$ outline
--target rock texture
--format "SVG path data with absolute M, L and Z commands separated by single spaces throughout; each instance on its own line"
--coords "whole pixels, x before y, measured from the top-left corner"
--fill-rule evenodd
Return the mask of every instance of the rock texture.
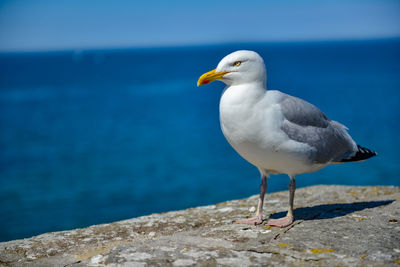
M 69 231 L 49 233 L 26 239 L 0 243 L 0 265 L 7 266 L 144 266 L 199 266 L 249 266 L 253 265 L 284 266 L 314 265 L 320 266 L 395 266 L 400 263 L 400 188 L 394 187 L 314 186 L 297 190 L 295 201 L 295 223 L 287 228 L 279 229 L 263 225 L 251 226 L 231 224 L 232 219 L 251 215 L 257 204 L 257 195 L 247 199 L 230 201 L 214 205 L 141 217 L 118 222 Z M 288 199 L 288 192 L 284 191 L 267 195 L 265 205 L 266 214 L 274 218 L 285 215 Z

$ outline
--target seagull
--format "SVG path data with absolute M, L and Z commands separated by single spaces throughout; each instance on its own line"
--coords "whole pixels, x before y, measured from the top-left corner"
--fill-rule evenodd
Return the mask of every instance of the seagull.
M 329 165 L 357 161 L 362 161 L 378 154 L 366 148 L 359 146 L 348 133 L 345 126 L 335 121 L 331 120 L 315 106 L 299 98 L 274 90 L 266 90 L 266 69 L 262 57 L 254 51 L 240 50 L 225 56 L 219 63 L 217 68 L 201 75 L 196 86 L 207 84 L 218 79 L 226 85 L 219 102 L 220 123 L 223 134 L 231 146 L 247 161 L 258 168 L 261 175 L 261 184 L 258 204 L 255 216 L 249 219 L 242 219 L 233 222 L 240 224 L 258 225 L 263 223 L 263 208 L 264 198 L 267 188 L 267 178 L 272 174 L 286 174 L 290 177 L 289 192 L 289 207 L 286 217 L 268 220 L 267 225 L 278 227 L 287 227 L 294 222 L 293 207 L 296 184 L 295 176 L 299 174 L 314 172 Z

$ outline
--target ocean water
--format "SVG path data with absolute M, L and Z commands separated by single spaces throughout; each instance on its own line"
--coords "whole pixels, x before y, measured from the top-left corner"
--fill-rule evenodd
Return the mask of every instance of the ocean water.
M 217 82 L 197 88 L 196 81 L 201 74 L 214 68 L 223 56 L 238 49 L 250 49 L 259 52 L 265 58 L 268 74 L 268 87 L 300 97 L 318 106 L 332 119 L 337 120 L 349 127 L 350 133 L 358 143 L 378 152 L 379 156 L 362 163 L 351 163 L 328 167 L 318 172 L 297 177 L 298 187 L 321 184 L 366 185 L 400 185 L 400 137 L 400 40 L 382 40 L 378 41 L 255 44 L 237 44 L 156 49 L 108 50 L 0 54 L 0 241 L 28 237 L 50 231 L 64 230 L 120 220 L 153 213 L 180 209 L 246 197 L 257 193 L 260 180 L 257 169 L 238 156 L 225 140 L 220 130 L 218 116 L 218 103 L 224 84 Z M 287 190 L 288 176 L 277 175 L 269 179 L 268 192 Z

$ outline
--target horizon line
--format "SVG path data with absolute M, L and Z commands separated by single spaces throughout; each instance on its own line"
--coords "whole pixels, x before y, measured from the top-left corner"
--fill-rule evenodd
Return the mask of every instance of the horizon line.
M 106 50 L 110 51 L 125 50 L 136 50 L 159 49 L 189 48 L 198 48 L 210 46 L 222 46 L 226 45 L 228 46 L 237 45 L 272 44 L 294 44 L 317 43 L 329 43 L 352 42 L 396 41 L 400 41 L 400 36 L 391 36 L 389 37 L 363 38 L 354 38 L 332 39 L 328 38 L 324 39 L 317 39 L 277 40 L 255 41 L 231 41 L 221 42 L 199 43 L 172 44 L 156 45 L 158 44 L 150 45 L 123 45 L 117 46 L 109 45 L 111 46 L 85 47 L 47 48 L 27 50 L 22 49 L 10 50 L 4 50 L 0 49 L 0 54 L 14 54 L 37 53 L 59 53 L 72 52 L 79 53 L 91 51 L 102 51 Z

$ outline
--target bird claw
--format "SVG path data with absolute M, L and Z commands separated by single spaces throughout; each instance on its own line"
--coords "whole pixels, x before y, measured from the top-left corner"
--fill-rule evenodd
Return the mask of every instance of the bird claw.
M 233 224 L 240 224 L 257 225 L 262 224 L 263 222 L 262 216 L 255 216 L 255 217 L 247 219 L 243 219 L 232 221 Z
M 294 220 L 293 217 L 294 216 L 288 216 L 278 219 L 269 219 L 267 225 L 272 226 L 278 227 L 281 228 L 286 227 L 292 224 Z

